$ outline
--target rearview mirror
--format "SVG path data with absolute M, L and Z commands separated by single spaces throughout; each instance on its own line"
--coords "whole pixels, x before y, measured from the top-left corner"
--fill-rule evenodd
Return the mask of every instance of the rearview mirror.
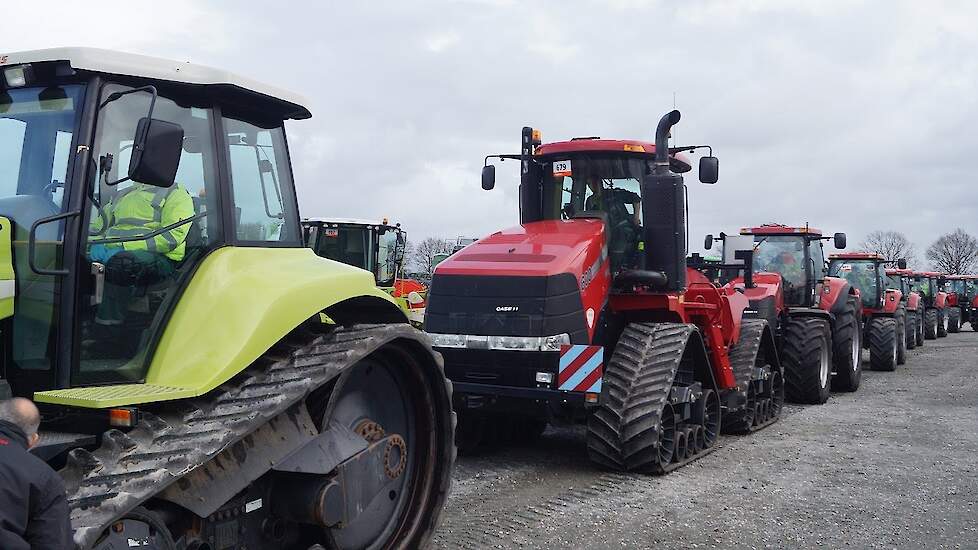
M 834 233 L 834 245 L 836 249 L 842 249 L 846 248 L 847 241 L 846 238 L 846 233 Z
M 701 157 L 699 161 L 699 178 L 702 183 L 715 184 L 718 180 L 718 157 L 708 156 L 706 157 Z
M 901 258 L 897 260 L 897 264 L 899 269 L 906 269 L 907 267 L 907 262 L 905 258 Z
M 487 191 L 493 189 L 495 184 L 495 165 L 485 165 L 482 171 L 482 188 Z
M 184 137 L 184 130 L 180 125 L 162 120 L 143 117 L 138 121 L 128 172 L 129 178 L 134 181 L 158 187 L 169 187 L 173 185 L 180 160 Z
M 704 243 L 704 249 L 708 251 L 713 247 L 714 238 L 712 234 L 708 234 L 705 236 Z

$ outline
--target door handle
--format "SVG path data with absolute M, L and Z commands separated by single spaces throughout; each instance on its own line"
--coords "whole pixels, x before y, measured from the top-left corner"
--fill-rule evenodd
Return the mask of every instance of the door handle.
M 103 299 L 105 272 L 105 267 L 102 263 L 94 262 L 91 265 L 91 272 L 94 278 L 94 287 L 93 294 L 91 298 L 91 305 L 99 305 Z

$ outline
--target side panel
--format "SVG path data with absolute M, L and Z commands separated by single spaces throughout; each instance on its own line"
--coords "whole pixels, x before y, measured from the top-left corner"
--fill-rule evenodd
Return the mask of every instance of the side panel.
M 12 316 L 14 312 L 14 299 L 16 286 L 15 277 L 12 260 L 12 228 L 10 220 L 4 217 L 0 217 L 0 319 L 4 319 Z

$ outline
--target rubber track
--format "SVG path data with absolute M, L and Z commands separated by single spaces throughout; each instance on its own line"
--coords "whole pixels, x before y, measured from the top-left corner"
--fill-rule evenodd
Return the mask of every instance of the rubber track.
M 893 349 L 896 344 L 897 321 L 893 318 L 881 317 L 875 317 L 870 320 L 868 335 L 870 350 L 870 362 L 872 370 L 892 371 L 896 369 L 896 361 L 893 355 Z
M 769 324 L 763 319 L 742 319 L 740 336 L 737 343 L 731 347 L 729 358 L 737 386 L 745 389 L 750 382 L 756 366 L 764 329 Z M 773 424 L 780 419 L 779 415 L 758 423 L 750 416 L 749 411 L 740 410 L 723 415 L 721 428 L 723 433 L 734 434 L 744 434 L 753 433 Z M 746 397 L 746 388 L 743 393 Z
M 827 322 L 821 318 L 803 317 L 789 317 L 784 327 L 783 345 L 780 356 L 783 362 L 786 397 L 793 402 L 815 404 L 824 402 L 819 395 L 821 386 L 819 370 L 820 354 L 820 345 L 831 346 L 828 334 Z
M 611 358 L 605 366 L 602 383 L 603 387 L 599 405 L 588 419 L 587 447 L 590 460 L 604 467 L 622 471 L 637 471 L 660 474 L 673 470 L 705 454 L 716 446 L 660 469 L 657 465 L 659 420 L 679 367 L 687 342 L 695 329 L 692 325 L 670 323 L 631 323 L 622 332 Z
M 67 465 L 60 473 L 65 478 L 75 542 L 82 548 L 89 548 L 110 524 L 158 493 L 177 480 L 303 399 L 382 346 L 396 339 L 415 340 L 430 348 L 423 334 L 407 325 L 359 325 L 305 338 L 286 338 L 237 377 L 202 398 L 178 403 L 159 417 L 145 413 L 138 427 L 125 434 L 117 430 L 106 431 L 100 448 L 93 452 L 78 448 L 70 452 Z M 432 521 L 425 531 L 430 538 L 449 491 L 451 480 L 450 463 L 432 501 Z M 443 372 L 441 356 L 435 353 L 439 369 Z M 451 384 L 446 380 L 446 390 L 451 398 Z

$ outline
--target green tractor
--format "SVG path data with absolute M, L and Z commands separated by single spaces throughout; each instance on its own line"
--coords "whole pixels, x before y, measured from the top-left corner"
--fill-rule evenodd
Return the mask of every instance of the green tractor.
M 235 75 L 191 64 L 94 49 L 51 49 L 0 55 L 0 396 L 32 397 L 42 410 L 42 443 L 32 451 L 62 473 L 67 490 L 75 541 L 80 548 L 184 548 L 415 548 L 430 538 L 447 495 L 454 458 L 452 395 L 439 358 L 392 300 L 365 271 L 318 257 L 304 245 L 283 121 L 311 117 L 301 97 Z
M 319 256 L 371 271 L 378 287 L 392 296 L 413 326 L 420 328 L 423 324 L 427 290 L 420 282 L 403 278 L 407 233 L 400 228 L 400 224 L 390 225 L 386 218 L 379 222 L 364 220 L 332 218 L 308 218 L 302 220 L 305 241 Z

